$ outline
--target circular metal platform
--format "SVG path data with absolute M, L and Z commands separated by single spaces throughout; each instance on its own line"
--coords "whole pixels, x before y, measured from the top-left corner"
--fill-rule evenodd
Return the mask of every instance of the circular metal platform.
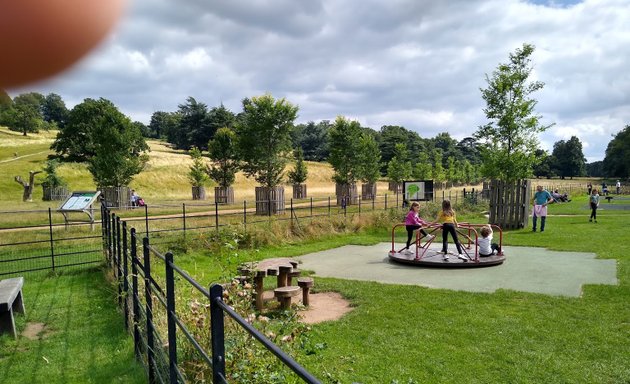
M 396 252 L 388 252 L 389 259 L 394 262 L 425 267 L 446 268 L 474 268 L 494 266 L 502 264 L 506 258 L 505 254 L 499 255 L 494 255 L 486 257 L 480 257 L 475 260 L 474 250 L 466 250 L 470 258 L 465 261 L 458 258 L 456 253 L 448 253 L 449 258 L 448 261 L 444 260 L 439 248 L 429 247 L 421 258 L 416 258 L 416 253 L 408 254 Z M 424 249 L 420 248 L 418 253 L 421 254 Z

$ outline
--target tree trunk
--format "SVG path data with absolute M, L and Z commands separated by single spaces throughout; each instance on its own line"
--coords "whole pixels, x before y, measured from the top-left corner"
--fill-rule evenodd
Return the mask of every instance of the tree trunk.
M 375 199 L 377 188 L 377 187 L 376 183 L 366 183 L 362 184 L 362 200 L 371 200 Z
M 23 186 L 23 201 L 32 201 L 32 193 L 34 185 L 34 179 L 35 175 L 42 172 L 43 171 L 30 171 L 29 174 L 29 181 L 28 183 L 22 180 L 23 179 L 19 176 L 15 176 L 15 181 Z

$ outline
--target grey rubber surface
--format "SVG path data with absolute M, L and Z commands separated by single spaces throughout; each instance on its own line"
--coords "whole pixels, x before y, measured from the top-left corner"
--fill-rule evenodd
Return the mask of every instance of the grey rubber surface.
M 532 247 L 505 247 L 506 261 L 498 266 L 483 268 L 461 269 L 441 269 L 404 265 L 389 261 L 387 253 L 391 247 L 391 243 L 382 243 L 372 246 L 364 246 L 350 245 L 297 257 L 302 263 L 299 268 L 314 271 L 316 276 L 396 284 L 411 285 L 475 292 L 493 292 L 498 289 L 504 289 L 553 295 L 580 297 L 583 284 L 617 284 L 616 271 L 616 260 L 596 259 L 594 253 L 561 252 Z

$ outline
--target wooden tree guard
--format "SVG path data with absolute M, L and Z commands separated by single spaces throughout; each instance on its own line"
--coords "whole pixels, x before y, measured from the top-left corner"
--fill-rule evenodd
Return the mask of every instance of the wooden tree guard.
M 376 183 L 365 183 L 363 184 L 362 185 L 362 192 L 361 196 L 362 200 L 372 200 L 376 197 L 377 187 Z
M 396 193 L 401 193 L 402 191 L 402 183 L 392 182 L 394 181 L 389 181 L 388 190 L 393 192 Z
M 490 208 L 489 223 L 500 226 L 501 228 L 508 229 L 524 228 L 528 226 L 528 222 L 530 205 L 530 197 L 531 182 L 528 180 L 519 180 L 515 182 L 508 182 L 496 180 L 492 180 L 490 184 Z
M 305 184 L 293 184 L 293 199 L 303 199 L 307 198 L 307 185 Z
M 68 189 L 65 187 L 43 187 L 43 201 L 51 201 L 64 200 L 68 197 L 69 193 Z
M 205 200 L 206 198 L 205 186 L 192 186 L 192 199 L 195 200 Z
M 101 192 L 105 203 L 107 207 L 127 207 L 131 206 L 131 193 L 130 189 L 126 186 L 119 187 L 103 187 Z
M 231 187 L 216 187 L 214 188 L 215 194 L 215 202 L 219 204 L 233 204 L 234 202 L 234 191 L 233 187 L 229 186 Z
M 256 215 L 271 215 L 284 213 L 285 207 L 284 187 L 280 186 L 274 188 L 264 187 L 255 187 L 256 205 Z
M 43 171 L 29 171 L 29 181 L 28 183 L 22 180 L 23 179 L 19 176 L 15 176 L 15 181 L 23 186 L 23 201 L 32 201 L 32 193 L 34 185 L 34 179 L 35 175 L 42 172 Z
M 336 190 L 337 206 L 354 205 L 358 204 L 358 195 L 356 183 L 348 184 L 340 184 L 336 183 Z

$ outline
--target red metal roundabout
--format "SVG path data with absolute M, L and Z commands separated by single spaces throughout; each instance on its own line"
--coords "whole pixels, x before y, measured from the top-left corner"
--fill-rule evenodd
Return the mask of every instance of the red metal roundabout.
M 495 225 L 490 225 L 494 233 L 498 238 L 499 251 L 489 256 L 480 256 L 478 250 L 479 229 L 487 224 L 459 223 L 457 229 L 463 252 L 463 259 L 452 256 L 445 260 L 442 250 L 442 225 L 438 223 L 433 223 L 422 228 L 430 235 L 436 235 L 423 243 L 420 235 L 420 231 L 416 231 L 415 250 L 413 244 L 410 248 L 411 252 L 404 252 L 405 247 L 404 243 L 400 249 L 396 250 L 395 236 L 397 228 L 401 227 L 405 230 L 405 223 L 393 225 L 391 249 L 388 253 L 390 260 L 394 262 L 427 267 L 448 268 L 474 268 L 501 265 L 506 259 L 503 249 L 501 228 Z M 451 237 L 449 239 L 451 249 L 456 248 Z

